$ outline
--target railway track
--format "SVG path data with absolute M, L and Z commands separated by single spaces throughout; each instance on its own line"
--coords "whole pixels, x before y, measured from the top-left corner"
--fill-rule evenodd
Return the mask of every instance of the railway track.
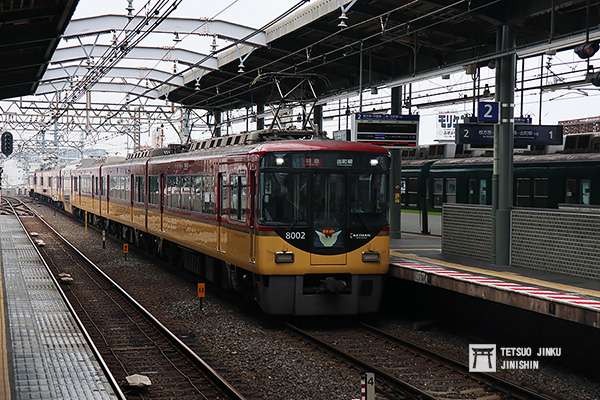
M 501 400 L 505 399 L 524 400 L 555 400 L 553 398 L 505 380 L 495 375 L 479 373 L 468 373 L 468 366 L 365 323 L 353 324 L 347 327 L 318 328 L 303 328 L 288 322 L 287 327 L 298 334 L 353 364 L 363 371 L 374 372 L 376 377 L 378 399 L 414 398 L 436 400 L 464 399 L 475 400 Z
M 134 399 L 245 399 L 242 395 L 210 366 L 172 333 L 125 291 L 24 203 L 17 199 L 7 198 L 6 203 L 21 222 L 28 233 L 37 232 L 36 240 L 43 240 L 44 245 L 38 247 L 42 257 L 57 280 L 62 282 L 62 288 L 68 300 L 111 372 L 127 397 Z M 147 375 L 153 384 L 142 390 L 134 389 L 126 385 L 126 377 L 135 374 Z M 72 281 L 61 279 L 60 274 L 68 274 Z M 25 214 L 30 218 L 22 218 Z

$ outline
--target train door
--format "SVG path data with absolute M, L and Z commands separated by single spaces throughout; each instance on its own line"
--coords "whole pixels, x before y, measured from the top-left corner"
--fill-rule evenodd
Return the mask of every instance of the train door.
M 163 225 L 164 204 L 165 200 L 165 187 L 166 187 L 165 183 L 165 178 L 164 174 L 160 174 L 160 230 L 162 231 L 164 230 Z
M 256 205 L 255 201 L 256 195 L 256 171 L 252 169 L 249 169 L 248 174 L 249 179 L 248 186 L 248 194 L 249 198 L 248 203 L 248 221 L 250 232 L 250 262 L 255 264 L 256 258 L 256 237 L 255 214 Z
M 217 250 L 225 254 L 227 245 L 227 229 L 223 226 L 227 219 L 227 214 L 229 210 L 229 192 L 227 182 L 227 173 L 223 171 L 218 173 L 217 184 L 218 197 L 219 203 L 217 221 L 218 219 Z M 221 165 L 222 169 L 226 167 L 226 165 Z

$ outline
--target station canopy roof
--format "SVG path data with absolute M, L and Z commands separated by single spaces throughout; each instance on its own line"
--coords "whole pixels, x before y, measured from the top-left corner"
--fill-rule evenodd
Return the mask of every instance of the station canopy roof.
M 598 1 L 576 0 L 464 0 L 316 0 L 309 3 L 293 14 L 264 29 L 268 45 L 251 47 L 246 45 L 224 51 L 218 55 L 218 69 L 207 71 L 191 71 L 184 76 L 185 86 L 169 90 L 167 94 L 170 100 L 195 108 L 212 109 L 231 109 L 258 103 L 278 101 L 280 93 L 292 88 L 304 77 L 310 77 L 316 95 L 322 98 L 355 91 L 359 88 L 360 74 L 360 50 L 362 45 L 362 77 L 363 87 L 394 85 L 417 78 L 436 77 L 442 74 L 459 71 L 469 64 L 487 65 L 496 52 L 497 29 L 506 23 L 512 27 L 516 40 L 517 54 L 521 57 L 543 53 L 549 48 L 564 48 L 573 47 L 585 41 L 588 25 L 591 38 L 597 40 L 600 36 L 600 7 Z M 341 6 L 347 9 L 347 28 L 340 28 Z M 239 73 L 240 59 L 244 60 L 243 73 Z M 273 83 L 276 79 L 280 84 L 280 89 Z
M 34 93 L 59 42 L 60 38 L 72 16 L 79 0 L 0 0 L 0 99 L 29 95 Z

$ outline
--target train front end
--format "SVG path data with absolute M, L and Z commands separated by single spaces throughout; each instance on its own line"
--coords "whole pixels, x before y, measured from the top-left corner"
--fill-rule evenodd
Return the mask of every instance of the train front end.
M 257 194 L 258 210 L 256 249 L 258 273 L 256 283 L 259 304 L 267 313 L 302 315 L 347 315 L 377 312 L 381 300 L 384 278 L 389 266 L 388 192 L 389 156 L 385 149 L 375 146 L 330 141 L 312 145 L 311 150 L 295 151 L 275 150 L 262 155 L 259 166 Z

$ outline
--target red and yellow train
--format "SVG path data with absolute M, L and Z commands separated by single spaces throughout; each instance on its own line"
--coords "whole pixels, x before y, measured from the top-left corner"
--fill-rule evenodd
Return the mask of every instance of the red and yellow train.
M 36 171 L 30 178 L 30 192 L 33 196 L 49 201 L 71 213 L 146 249 L 166 256 L 174 263 L 225 286 L 249 293 L 266 313 L 297 315 L 327 315 L 367 313 L 377 311 L 389 262 L 388 196 L 389 155 L 385 149 L 372 145 L 326 140 L 269 140 L 280 136 L 263 131 L 210 139 L 195 143 L 184 152 L 161 150 L 147 151 L 131 155 L 125 160 L 85 160 L 65 168 Z

